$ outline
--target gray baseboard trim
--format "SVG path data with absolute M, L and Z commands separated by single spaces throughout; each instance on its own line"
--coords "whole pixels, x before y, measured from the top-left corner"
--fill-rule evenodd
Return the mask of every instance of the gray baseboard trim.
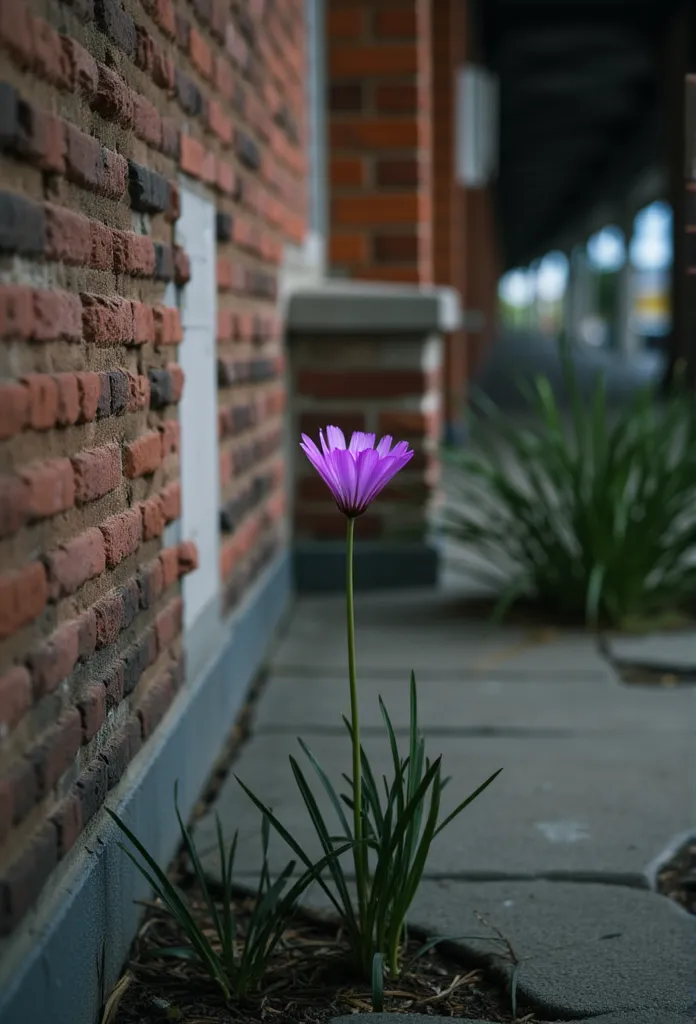
M 120 832 L 103 811 L 98 814 L 59 869 L 59 878 L 0 951 L 0 1024 L 95 1024 L 104 1000 L 120 975 L 142 912 L 133 901 L 147 897 L 147 885 L 119 847 Z M 184 818 L 190 815 L 289 605 L 292 590 L 291 557 L 284 551 L 266 570 L 227 623 L 225 644 L 212 653 L 205 669 L 186 683 L 153 738 L 141 751 L 107 801 L 163 865 L 172 858 L 180 839 L 173 810 L 173 785 L 179 779 L 179 802 Z
M 354 555 L 354 585 L 356 590 L 367 590 L 434 586 L 438 581 L 439 552 L 436 547 L 426 543 L 385 543 L 387 542 L 355 542 Z M 296 542 L 293 552 L 294 581 L 297 591 L 302 593 L 343 591 L 345 584 L 345 542 Z

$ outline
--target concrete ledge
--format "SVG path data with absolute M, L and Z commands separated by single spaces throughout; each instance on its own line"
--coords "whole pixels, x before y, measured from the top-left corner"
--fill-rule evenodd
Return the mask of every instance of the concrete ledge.
M 133 901 L 148 896 L 146 884 L 117 844 L 121 834 L 103 811 L 91 823 L 75 850 L 65 861 L 51 893 L 42 897 L 3 951 L 0 973 L 0 1024 L 95 1024 L 106 996 L 119 977 L 142 913 Z M 285 551 L 262 575 L 228 623 L 225 645 L 214 652 L 205 670 L 185 686 L 159 728 L 153 745 L 147 744 L 107 801 L 162 864 L 169 862 L 178 845 L 179 833 L 173 810 L 173 785 L 179 779 L 179 800 L 185 818 L 190 814 L 266 653 L 270 641 L 285 612 L 291 592 L 290 557 Z
M 356 542 L 354 552 L 354 589 L 361 590 L 434 586 L 438 582 L 439 552 L 435 547 L 425 543 L 389 544 L 378 542 Z M 293 555 L 295 586 L 299 592 L 341 592 L 345 586 L 345 542 L 307 542 L 295 543 Z
M 298 289 L 288 296 L 286 311 L 287 329 L 289 333 L 322 333 L 363 334 L 369 332 L 418 334 L 456 330 L 461 326 L 462 316 L 459 295 L 453 288 L 403 286 L 386 286 L 361 283 L 331 281 L 319 287 Z

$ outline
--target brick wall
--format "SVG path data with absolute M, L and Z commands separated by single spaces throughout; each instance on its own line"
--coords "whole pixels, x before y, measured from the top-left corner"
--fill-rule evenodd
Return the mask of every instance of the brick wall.
M 441 347 L 439 338 L 405 333 L 379 336 L 377 331 L 363 335 L 297 336 L 291 342 L 293 412 L 293 434 L 306 433 L 318 442 L 319 430 L 332 423 L 340 425 L 348 435 L 358 429 L 409 441 L 415 453 L 408 466 L 390 483 L 382 496 L 358 521 L 355 534 L 360 540 L 423 541 L 427 531 L 427 521 L 440 470 L 436 455 L 440 429 Z M 326 486 L 304 457 L 298 457 L 295 488 L 294 525 L 297 540 L 337 540 L 345 535 L 345 521 L 338 512 Z
M 360 279 L 426 283 L 432 280 L 430 167 L 431 159 L 430 118 L 430 6 L 428 0 L 398 0 L 377 4 L 370 0 L 327 0 L 328 49 L 330 220 L 329 256 L 334 274 Z
M 185 383 L 176 358 L 183 331 L 175 303 L 190 274 L 187 254 L 175 244 L 180 170 L 195 179 L 217 205 L 219 320 L 222 567 L 228 605 L 233 603 L 275 547 L 283 506 L 283 478 L 279 452 L 283 392 L 280 329 L 274 313 L 277 270 L 284 240 L 300 241 L 304 230 L 301 0 L 234 2 L 230 0 L 71 0 L 0 0 L 0 736 L 0 933 L 11 932 L 162 717 L 185 678 L 180 639 L 182 619 L 181 576 L 197 567 L 192 543 L 164 543 L 165 528 L 180 517 L 178 405 Z

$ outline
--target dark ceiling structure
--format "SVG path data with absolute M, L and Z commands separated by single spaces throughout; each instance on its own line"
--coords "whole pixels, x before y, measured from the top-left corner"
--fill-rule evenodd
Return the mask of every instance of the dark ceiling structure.
M 500 92 L 500 137 L 497 206 L 505 267 L 523 266 L 553 248 L 565 249 L 585 238 L 593 217 L 604 217 L 595 227 L 627 215 L 632 195 L 640 205 L 660 196 L 666 161 L 665 88 L 669 59 L 667 41 L 674 12 L 681 0 L 479 0 L 476 11 L 484 62 L 498 75 Z

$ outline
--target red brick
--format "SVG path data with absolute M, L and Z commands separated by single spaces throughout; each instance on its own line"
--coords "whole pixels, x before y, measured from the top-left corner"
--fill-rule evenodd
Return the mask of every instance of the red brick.
M 207 120 L 209 130 L 219 138 L 224 145 L 229 146 L 232 142 L 234 133 L 232 120 L 225 114 L 220 104 L 215 100 L 210 100 L 207 105 Z
M 81 717 L 82 729 L 82 744 L 89 742 L 100 729 L 105 720 L 106 704 L 106 691 L 103 683 L 95 683 L 86 687 L 76 701 L 76 705 Z
M 56 828 L 58 843 L 59 856 L 64 857 L 74 845 L 83 829 L 83 820 L 80 802 L 74 792 L 65 797 L 51 814 L 50 820 Z
M 4 738 L 17 724 L 32 704 L 32 688 L 30 675 L 26 667 L 19 665 L 14 665 L 5 672 L 0 678 L 0 738 Z
M 398 85 L 378 85 L 375 91 L 375 102 L 377 110 L 389 113 L 393 112 L 410 113 L 415 113 L 418 107 L 418 90 L 416 84 L 402 83 Z
M 140 606 L 144 609 L 148 609 L 154 605 L 162 592 L 164 584 L 162 563 L 159 557 L 139 569 L 138 579 L 140 590 Z
M 46 230 L 46 257 L 50 260 L 62 261 L 69 264 L 80 265 L 89 264 L 91 255 L 91 237 L 90 222 L 86 217 L 50 203 L 44 203 Z
M 136 136 L 151 146 L 159 149 L 162 141 L 162 122 L 160 114 L 154 105 L 145 97 L 133 91 L 131 95 L 133 114 L 133 128 Z
M 31 837 L 14 859 L 0 874 L 0 934 L 7 934 L 15 928 L 35 900 L 58 861 L 58 847 L 57 832 L 52 823 L 48 822 Z M 8 5 L 16 10 L 16 5 L 11 1 Z
M 185 380 L 184 372 L 178 364 L 172 363 L 168 363 L 166 367 L 170 374 L 172 390 L 172 401 L 177 404 L 182 397 Z
M 150 385 L 147 377 L 128 372 L 129 390 L 129 396 L 128 411 L 132 412 L 149 407 L 150 393 Z
M 106 695 L 106 709 L 110 710 L 118 705 L 122 701 L 124 694 L 124 662 L 119 660 L 112 666 L 102 680 L 105 687 Z
M 136 509 L 128 509 L 109 518 L 99 526 L 104 538 L 107 567 L 114 568 L 125 558 L 136 551 L 140 545 L 142 538 L 142 526 L 140 512 Z
M 188 134 L 182 133 L 180 140 L 180 156 L 179 158 L 181 170 L 185 173 L 197 178 L 202 178 L 206 154 L 205 149 L 201 143 Z
M 101 379 L 98 373 L 91 371 L 84 371 L 75 374 L 77 380 L 80 399 L 80 422 L 90 422 L 96 418 L 101 390 Z
M 20 432 L 27 423 L 29 418 L 29 389 L 19 384 L 10 384 L 8 385 L 0 385 L 0 441 L 9 438 Z
M 24 69 L 30 67 L 34 60 L 34 31 L 33 20 L 28 10 L 23 6 L 19 8 L 14 0 L 0 0 L 0 43 L 4 49 L 8 50 L 17 64 Z
M 27 658 L 27 664 L 32 676 L 35 700 L 48 693 L 54 691 L 61 682 L 70 675 L 79 658 L 79 634 L 77 621 L 72 621 L 62 625 L 42 644 L 30 652 Z
M 339 398 L 391 398 L 425 394 L 428 389 L 428 375 L 419 370 L 351 371 L 338 372 L 305 370 L 300 372 L 298 389 L 299 393 L 305 396 L 328 399 Z
M 216 90 L 223 100 L 231 101 L 234 97 L 235 85 L 235 81 L 233 73 L 228 60 L 225 56 L 217 55 L 214 60 L 214 78 Z
M 366 232 L 360 233 L 335 233 L 331 235 L 329 248 L 331 262 L 339 264 L 366 263 L 368 258 L 368 236 Z
M 379 160 L 376 165 L 376 184 L 380 187 L 409 187 L 418 185 L 420 178 L 420 168 L 417 159 L 402 158 L 397 160 Z
M 82 293 L 81 297 L 83 310 L 83 332 L 86 341 L 101 346 L 107 346 L 130 343 L 134 337 L 133 307 L 130 301 L 119 297 L 111 297 Z
M 113 236 L 114 258 L 114 268 L 117 273 L 122 273 L 138 277 L 149 277 L 154 274 L 155 266 L 155 253 L 154 244 L 151 238 L 131 232 L 114 231 Z
M 134 329 L 134 340 L 137 345 L 155 341 L 155 324 L 153 311 L 151 307 L 141 302 L 132 301 Z
M 362 36 L 364 30 L 364 11 L 358 8 L 348 9 L 337 9 L 333 8 L 328 11 L 327 20 L 327 29 L 329 38 L 354 37 Z
M 179 556 L 178 547 L 174 546 L 161 551 L 159 557 L 162 566 L 163 582 L 163 589 L 166 589 L 174 583 L 179 578 Z
M 154 312 L 156 345 L 160 346 L 165 345 L 177 345 L 181 343 L 182 339 L 182 329 L 179 311 L 177 308 L 161 306 L 154 307 Z
M 337 196 L 333 201 L 332 210 L 336 224 L 345 224 L 354 227 L 362 225 L 371 227 L 380 224 L 416 224 L 418 220 L 418 195 L 414 192 L 399 194 L 350 195 Z
M 118 444 L 110 444 L 99 448 L 82 452 L 72 457 L 71 461 L 74 472 L 75 488 L 75 498 L 78 503 L 86 503 L 99 498 L 118 487 L 121 481 L 121 452 Z
M 167 485 L 162 491 L 160 497 L 162 510 L 166 523 L 179 519 L 181 515 L 181 487 L 180 482 L 176 481 Z
M 178 286 L 182 287 L 190 281 L 191 274 L 190 265 L 190 261 L 188 256 L 181 246 L 174 245 L 174 259 L 175 281 Z
M 162 457 L 166 458 L 169 454 L 178 452 L 180 439 L 180 426 L 178 421 L 172 419 L 164 421 L 160 428 L 162 436 Z
M 54 725 L 48 728 L 41 739 L 28 755 L 33 763 L 38 774 L 40 794 L 45 794 L 53 788 L 64 773 L 73 763 L 81 742 L 82 732 L 80 714 L 76 708 L 69 708 Z
M 169 603 L 157 617 L 155 621 L 155 629 L 157 638 L 158 650 L 161 653 L 169 647 L 181 630 L 182 622 L 183 603 L 181 598 L 177 597 Z
M 416 74 L 418 70 L 418 54 L 416 45 L 400 44 L 388 45 L 343 45 L 330 47 L 328 60 L 331 77 L 347 76 L 360 77 L 368 75 L 381 76 L 396 74 Z
M 175 67 L 173 59 L 161 51 L 154 51 L 152 59 L 152 75 L 154 83 L 170 93 L 173 93 L 175 81 Z
M 166 673 L 150 684 L 145 692 L 139 696 L 136 708 L 136 712 L 141 723 L 142 735 L 144 739 L 151 735 L 156 726 L 164 716 L 174 696 L 174 689 L 170 673 Z
M 178 571 L 179 575 L 185 575 L 198 569 L 198 551 L 196 545 L 193 541 L 184 541 L 179 544 L 178 549 Z
M 91 528 L 51 552 L 46 559 L 50 584 L 50 593 L 52 598 L 74 593 L 87 581 L 101 574 L 106 567 L 104 539 L 99 529 Z
M 98 64 L 98 80 L 97 89 L 92 98 L 91 105 L 101 116 L 108 120 L 116 120 L 123 128 L 130 128 L 133 123 L 133 108 L 131 91 L 121 76 L 103 64 Z
M 51 429 L 57 422 L 59 410 L 59 388 L 54 378 L 45 374 L 30 374 L 21 379 L 28 389 L 28 415 L 29 425 L 34 429 L 40 431 Z
M 26 340 L 32 336 L 34 320 L 32 290 L 26 286 L 14 285 L 1 285 L 0 290 L 0 337 L 4 340 L 11 340 L 15 339 Z
M 98 82 L 98 70 L 96 62 L 84 47 L 79 44 L 75 39 L 67 36 L 61 36 L 61 43 L 68 65 L 71 90 L 79 94 L 89 102 L 96 91 Z
M 359 158 L 336 158 L 331 160 L 330 169 L 330 179 L 333 186 L 360 186 L 364 184 L 365 176 L 365 164 L 363 160 Z
M 73 124 L 69 123 L 66 126 L 66 174 L 69 180 L 82 187 L 94 191 L 99 188 L 103 165 L 101 144 L 97 139 L 83 132 Z
M 161 500 L 158 495 L 139 504 L 142 518 L 143 539 L 147 541 L 161 536 L 165 525 L 165 519 Z
M 30 16 L 33 37 L 34 67 L 37 74 L 63 90 L 70 87 L 71 76 L 69 63 L 62 47 L 61 38 L 43 19 Z
M 58 389 L 58 408 L 56 420 L 57 424 L 61 426 L 74 425 L 78 420 L 80 413 L 80 397 L 77 377 L 71 373 L 60 373 L 53 375 L 53 379 Z
M 176 22 L 174 5 L 171 0 L 154 0 L 153 6 L 153 16 L 156 23 L 169 38 L 174 38 L 176 31 Z
M 114 265 L 113 234 L 111 229 L 98 221 L 90 221 L 90 265 L 96 270 L 112 270 Z
M 374 28 L 377 36 L 386 37 L 398 37 L 415 38 L 417 34 L 417 23 L 415 5 L 409 9 L 399 9 L 376 11 L 374 15 Z
M 127 477 L 133 478 L 152 473 L 162 462 L 162 437 L 156 430 L 143 435 L 126 446 L 124 454 L 124 472 Z
M 165 217 L 168 221 L 173 222 L 179 219 L 181 211 L 180 191 L 176 183 L 170 181 L 169 196 L 169 208 L 165 213 Z
M 189 48 L 191 61 L 194 66 L 204 78 L 211 79 L 213 75 L 213 59 L 212 52 L 210 47 L 204 38 L 192 24 L 190 31 L 189 38 Z
M 27 515 L 32 519 L 40 519 L 55 515 L 72 507 L 75 500 L 75 485 L 70 459 L 62 458 L 23 467 L 19 471 L 19 476 L 25 486 Z
M 113 592 L 96 603 L 94 607 L 96 622 L 96 649 L 101 649 L 114 643 L 123 625 L 125 607 L 122 595 L 118 592 Z
M 60 339 L 72 342 L 81 340 L 82 328 L 81 305 L 78 296 L 67 292 L 56 290 L 33 290 L 32 295 L 32 307 L 33 321 L 30 336 L 37 342 L 51 341 Z

